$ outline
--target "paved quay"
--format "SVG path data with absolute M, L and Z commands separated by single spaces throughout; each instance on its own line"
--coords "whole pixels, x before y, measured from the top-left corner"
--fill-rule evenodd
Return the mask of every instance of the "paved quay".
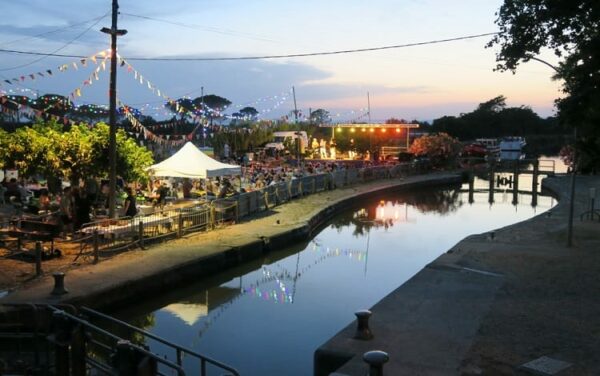
M 196 280 L 263 256 L 272 251 L 309 239 L 314 232 L 318 231 L 321 225 L 337 212 L 353 205 L 359 200 L 396 189 L 412 189 L 424 186 L 440 185 L 460 182 L 460 173 L 436 173 L 432 174 L 395 179 L 380 180 L 350 187 L 323 192 L 294 200 L 257 215 L 243 219 L 241 223 L 207 232 L 192 234 L 162 243 L 152 245 L 146 250 L 137 249 L 120 254 L 94 265 L 81 266 L 67 272 L 65 283 L 69 293 L 59 297 L 50 295 L 54 283 L 51 276 L 45 276 L 29 283 L 0 299 L 0 303 L 23 303 L 28 302 L 77 304 L 103 309 L 112 309 L 132 304 L 147 297 L 154 297 L 163 292 L 167 292 L 187 281 Z
M 600 221 L 580 221 L 580 214 L 589 209 L 590 187 L 600 188 L 600 177 L 578 177 L 574 214 L 573 247 L 567 248 L 567 232 L 570 178 L 564 176 L 544 179 L 543 186 L 556 194 L 560 200 L 556 207 L 529 220 L 487 233 L 469 236 L 457 244 L 371 308 L 370 328 L 375 338 L 366 341 L 353 339 L 357 326 L 353 322 L 315 351 L 315 375 L 366 375 L 367 365 L 361 358 L 366 351 L 381 350 L 389 353 L 389 360 L 384 367 L 385 375 L 600 375 L 600 299 Z

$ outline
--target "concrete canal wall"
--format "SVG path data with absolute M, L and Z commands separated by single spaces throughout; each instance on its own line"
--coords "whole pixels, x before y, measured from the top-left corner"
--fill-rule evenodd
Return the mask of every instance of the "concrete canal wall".
M 355 339 L 357 324 L 353 322 L 318 348 L 314 355 L 314 375 L 365 375 L 369 369 L 362 356 L 368 351 L 381 350 L 388 354 L 390 360 L 382 367 L 385 375 L 513 375 L 546 374 L 575 375 L 600 374 L 597 334 L 600 323 L 597 314 L 600 305 L 594 292 L 600 288 L 600 223 L 579 216 L 589 209 L 589 188 L 600 186 L 600 177 L 579 177 L 577 182 L 573 246 L 567 247 L 570 178 L 564 176 L 543 180 L 543 187 L 550 190 L 562 200 L 552 209 L 528 220 L 486 233 L 469 236 L 461 241 L 371 308 L 370 329 L 374 337 L 370 340 Z M 545 366 L 547 373 L 530 373 L 527 369 L 534 360 L 541 371 Z M 550 373 L 554 364 L 568 367 L 559 373 Z M 347 318 L 354 318 L 350 311 Z

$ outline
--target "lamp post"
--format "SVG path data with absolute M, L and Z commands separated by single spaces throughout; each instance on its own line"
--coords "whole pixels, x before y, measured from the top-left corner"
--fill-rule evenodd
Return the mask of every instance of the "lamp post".
M 572 247 L 573 229 L 574 203 L 575 197 L 576 176 L 577 166 L 577 154 L 576 150 L 577 134 L 577 128 L 578 127 L 574 126 L 574 132 L 573 136 L 575 145 L 573 149 L 571 178 L 570 193 L 570 197 L 568 218 L 567 237 L 567 247 Z M 559 74 L 561 73 L 558 68 L 551 64 L 543 60 L 536 57 L 530 56 L 529 59 L 537 61 L 548 66 L 552 69 Z
M 116 103 L 117 55 L 117 37 L 127 34 L 127 30 L 117 29 L 118 7 L 118 0 L 112 0 L 112 24 L 110 29 L 105 27 L 101 29 L 101 32 L 111 35 L 111 63 L 110 72 L 109 95 L 109 172 L 109 217 L 114 219 L 115 215 L 116 177 Z

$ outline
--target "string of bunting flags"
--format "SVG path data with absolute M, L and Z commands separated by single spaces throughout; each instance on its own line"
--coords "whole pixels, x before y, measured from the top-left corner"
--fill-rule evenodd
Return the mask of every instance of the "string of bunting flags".
M 18 77 L 7 79 L 0 81 L 0 87 L 2 86 L 19 84 L 28 80 L 34 81 L 38 78 L 50 77 L 54 75 L 55 72 L 65 72 L 71 69 L 78 70 L 79 66 L 86 67 L 89 61 L 93 62 L 94 64 L 98 64 L 98 58 L 104 59 L 100 63 L 106 65 L 106 60 L 110 55 L 110 50 L 101 50 L 91 56 L 67 63 L 61 65 L 53 69 L 40 70 L 40 71 L 28 74 L 22 75 Z
M 147 79 L 127 61 L 119 55 L 117 55 L 118 61 L 118 65 L 125 68 L 128 73 L 132 73 L 135 81 L 139 82 L 139 84 L 146 87 L 155 95 L 162 98 L 172 105 L 176 113 L 183 114 L 192 118 L 192 120 L 202 122 L 202 117 L 193 112 L 186 109 L 182 106 L 175 100 L 170 97 L 163 92 L 155 85 Z
M 92 85 L 93 82 L 99 80 L 99 75 L 100 71 L 106 71 L 106 63 L 110 55 L 106 55 L 102 61 L 98 65 L 87 79 L 83 81 L 82 85 L 71 92 L 69 96 L 73 101 L 76 98 L 81 97 L 82 93 L 82 89 L 83 87 Z
M 203 104 L 203 108 L 199 108 L 193 103 L 191 111 L 180 105 L 178 101 L 168 96 L 153 83 L 146 78 L 124 58 L 118 55 L 119 60 L 118 65 L 126 69 L 127 72 L 133 75 L 134 80 L 149 90 L 155 95 L 165 100 L 171 105 L 174 110 L 173 112 L 177 114 L 183 114 L 190 117 L 195 121 L 202 121 L 206 115 L 211 114 L 218 117 L 223 117 L 227 119 L 239 120 L 245 118 L 242 116 L 227 115 L 222 112 L 226 109 L 220 110 L 215 109 Z M 289 99 L 288 93 L 283 93 L 258 99 L 253 103 L 257 103 L 268 100 L 278 100 L 272 108 L 261 110 L 259 114 L 269 113 L 275 110 Z M 235 105 L 237 109 L 248 105 Z
M 7 96 L 0 96 L 0 106 L 2 106 L 2 112 L 4 113 L 11 114 L 24 117 L 32 120 L 36 118 L 45 117 L 56 121 L 65 124 L 75 125 L 77 122 L 70 119 L 65 116 L 60 116 L 46 112 L 51 108 L 55 107 L 57 105 L 50 106 L 43 110 L 34 108 L 27 104 L 18 103 Z M 11 104 L 14 109 L 9 107 L 7 104 Z
M 123 114 L 131 123 L 133 128 L 140 132 L 138 136 L 141 134 L 145 140 L 149 140 L 156 143 L 163 145 L 171 145 L 173 146 L 182 145 L 186 142 L 192 140 L 193 136 L 197 130 L 201 123 L 197 124 L 195 128 L 187 135 L 175 136 L 166 135 L 164 138 L 161 136 L 157 135 L 151 131 L 138 120 L 133 114 L 130 107 L 124 104 L 120 101 L 118 101 L 120 106 L 123 110 Z M 173 138 L 178 137 L 177 140 Z

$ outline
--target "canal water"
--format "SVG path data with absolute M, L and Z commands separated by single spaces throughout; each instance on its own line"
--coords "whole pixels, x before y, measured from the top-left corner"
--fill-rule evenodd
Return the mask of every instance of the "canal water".
M 509 187 L 499 187 L 494 194 L 491 205 L 487 181 L 476 179 L 473 194 L 469 196 L 467 184 L 434 189 L 421 189 L 417 192 L 402 192 L 367 201 L 335 217 L 310 242 L 274 252 L 266 257 L 205 280 L 178 288 L 151 301 L 140 302 L 126 311 L 118 312 L 116 316 L 174 342 L 233 366 L 244 375 L 312 375 L 312 359 L 314 350 L 354 319 L 353 311 L 369 308 L 413 276 L 421 269 L 467 235 L 485 232 L 527 219 L 551 208 L 556 202 L 552 197 L 541 195 L 537 197 L 537 204 L 532 206 L 532 194 L 518 193 L 518 203 L 514 204 L 512 192 Z M 191 374 L 198 374 L 198 360 L 185 359 L 185 369 Z M 164 351 L 157 343 L 149 343 L 154 351 Z M 518 190 L 526 189 L 527 182 L 521 178 Z

